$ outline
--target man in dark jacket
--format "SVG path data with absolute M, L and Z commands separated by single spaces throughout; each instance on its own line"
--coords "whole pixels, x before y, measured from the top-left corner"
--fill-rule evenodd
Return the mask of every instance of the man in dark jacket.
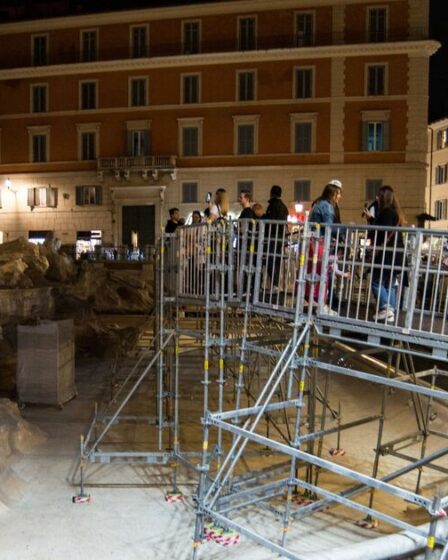
M 171 208 L 169 211 L 170 218 L 167 222 L 165 228 L 165 233 L 174 233 L 179 225 L 182 225 L 180 214 L 180 212 L 178 208 Z
M 271 288 L 273 292 L 279 292 L 279 281 L 282 258 L 285 224 L 276 224 L 268 223 L 265 228 L 265 234 L 269 241 L 268 245 L 269 249 L 268 257 L 266 263 L 267 271 L 271 279 Z M 286 222 L 289 213 L 287 208 L 281 199 L 282 191 L 281 186 L 275 185 L 271 187 L 270 198 L 264 219 Z

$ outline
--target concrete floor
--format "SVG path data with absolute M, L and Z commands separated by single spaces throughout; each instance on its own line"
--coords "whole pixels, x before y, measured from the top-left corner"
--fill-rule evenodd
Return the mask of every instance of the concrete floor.
M 23 412 L 23 417 L 47 432 L 48 440 L 29 455 L 21 457 L 13 467 L 28 485 L 23 498 L 0 515 L 0 560 L 78 560 L 82 558 L 97 560 L 116 558 L 131 560 L 186 560 L 191 558 L 194 518 L 191 496 L 195 486 L 183 487 L 186 498 L 186 504 L 168 504 L 163 497 L 170 484 L 168 472 L 154 467 L 113 466 L 90 466 L 88 481 L 100 484 L 109 483 L 126 483 L 125 488 L 96 487 L 87 489 L 92 496 L 92 503 L 88 505 L 73 505 L 71 499 L 77 491 L 70 483 L 76 459 L 80 434 L 85 432 L 93 411 L 93 402 L 109 395 L 109 373 L 104 364 L 98 361 L 85 361 L 77 363 L 77 379 L 78 397 L 66 405 L 64 409 L 40 406 L 27 406 Z M 350 516 L 341 510 L 339 514 L 323 513 L 293 524 L 289 536 L 288 546 L 298 553 L 317 552 L 374 538 L 391 530 L 385 527 L 372 532 L 355 527 Z M 229 548 L 224 548 L 212 542 L 202 545 L 199 555 L 200 559 L 232 559 L 269 560 L 279 556 L 243 537 L 239 545 Z M 259 507 L 245 510 L 236 519 L 244 519 L 246 524 L 271 538 L 280 539 L 279 525 L 270 522 L 271 515 Z M 365 433 L 361 432 L 345 441 L 353 455 L 346 461 L 362 467 Z M 392 411 L 395 426 L 408 423 L 409 407 L 402 403 Z M 343 392 L 349 400 L 361 398 L 363 389 L 354 382 L 349 387 L 345 386 Z M 158 487 L 132 487 L 133 484 L 141 486 L 149 483 L 164 484 Z M 446 423 L 446 418 L 440 413 L 437 423 Z M 392 465 L 387 462 L 382 464 L 387 471 Z M 197 441 L 201 441 L 200 430 L 197 430 Z M 201 392 L 199 383 L 193 394 Z M 189 392 L 187 401 L 194 399 Z

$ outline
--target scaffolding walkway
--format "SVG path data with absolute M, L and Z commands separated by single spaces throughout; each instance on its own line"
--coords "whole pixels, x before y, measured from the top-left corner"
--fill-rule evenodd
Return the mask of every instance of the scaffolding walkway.
M 145 461 L 173 465 L 173 494 L 178 494 L 178 471 L 185 466 L 198 480 L 192 560 L 201 558 L 201 544 L 208 539 L 224 545 L 236 544 L 242 534 L 283 557 L 298 560 L 302 554 L 288 547 L 288 532 L 294 521 L 341 506 L 350 511 L 361 527 L 374 528 L 380 523 L 412 533 L 424 543 L 426 559 L 435 558 L 441 548 L 448 554 L 447 531 L 440 529 L 448 507 L 448 495 L 439 488 L 431 494 L 425 485 L 428 476 L 447 477 L 448 432 L 445 427 L 435 426 L 438 409 L 448 406 L 448 375 L 443 368 L 448 359 L 448 232 L 357 226 L 336 226 L 321 228 L 316 224 L 293 225 L 281 222 L 243 220 L 229 223 L 202 224 L 178 228 L 175 234 L 162 235 L 158 252 L 158 330 L 144 370 L 130 379 L 100 435 L 92 439 L 94 421 L 81 448 L 82 463 L 107 460 L 98 454 L 98 444 L 120 419 L 120 415 L 144 378 L 152 373 L 155 380 L 157 449 L 145 452 Z M 183 412 L 179 408 L 179 382 L 194 353 L 202 355 L 196 378 L 201 387 L 201 443 L 195 450 L 182 441 Z M 241 522 L 241 512 L 254 507 L 261 508 L 278 524 L 280 537 L 275 540 Z M 412 417 L 407 434 L 395 437 L 389 421 L 390 395 L 397 394 L 407 402 Z M 367 454 L 358 462 L 347 456 L 341 441 L 355 434 L 365 434 Z M 356 386 L 361 394 L 372 394 L 372 402 L 335 398 L 334 387 Z M 396 513 L 407 504 L 425 513 L 428 525 L 414 525 Z M 336 348 L 343 358 L 331 359 Z

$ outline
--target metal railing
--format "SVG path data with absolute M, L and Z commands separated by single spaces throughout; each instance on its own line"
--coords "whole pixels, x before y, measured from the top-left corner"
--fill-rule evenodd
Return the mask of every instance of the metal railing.
M 207 293 L 211 300 L 218 300 L 223 294 L 227 302 L 242 303 L 249 297 L 251 307 L 261 312 L 302 317 L 314 316 L 317 321 L 353 330 L 359 328 L 372 329 L 371 334 L 383 331 L 408 336 L 417 336 L 419 341 L 432 340 L 431 344 L 448 349 L 447 313 L 448 309 L 448 232 L 407 228 L 388 228 L 369 226 L 340 226 L 322 227 L 312 224 L 293 226 L 285 222 L 240 220 L 223 224 L 203 224 L 178 228 L 176 238 L 179 244 L 176 266 L 179 270 L 177 292 L 179 298 L 205 299 Z

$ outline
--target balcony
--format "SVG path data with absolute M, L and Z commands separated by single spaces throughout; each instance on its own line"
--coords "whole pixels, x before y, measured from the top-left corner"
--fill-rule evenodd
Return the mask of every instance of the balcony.
M 388 43 L 427 40 L 428 36 L 423 28 L 418 29 L 389 31 L 387 36 L 378 35 L 370 38 L 363 32 L 348 30 L 344 33 L 318 33 L 309 37 L 286 35 L 275 35 L 257 40 L 252 49 L 238 49 L 236 38 L 223 41 L 216 39 L 201 42 L 199 54 L 213 54 L 220 53 L 262 51 L 266 50 L 321 47 L 325 46 L 376 43 Z M 162 45 L 150 45 L 148 57 L 137 57 L 133 56 L 128 45 L 111 49 L 100 49 L 99 55 L 96 60 L 81 55 L 78 44 L 53 45 L 48 57 L 40 66 L 47 66 L 73 64 L 92 64 L 104 62 L 180 56 L 198 56 L 183 53 L 183 46 L 179 41 Z M 38 67 L 27 54 L 12 57 L 8 55 L 6 48 L 0 55 L 0 69 L 10 69 Z
M 152 156 L 138 156 L 140 157 L 127 156 L 99 158 L 97 162 L 97 167 L 98 175 L 102 178 L 105 173 L 112 173 L 118 181 L 122 179 L 129 180 L 131 173 L 140 173 L 143 179 L 147 179 L 149 175 L 156 181 L 161 174 L 167 173 L 170 174 L 172 180 L 176 180 L 176 156 L 154 155 Z

